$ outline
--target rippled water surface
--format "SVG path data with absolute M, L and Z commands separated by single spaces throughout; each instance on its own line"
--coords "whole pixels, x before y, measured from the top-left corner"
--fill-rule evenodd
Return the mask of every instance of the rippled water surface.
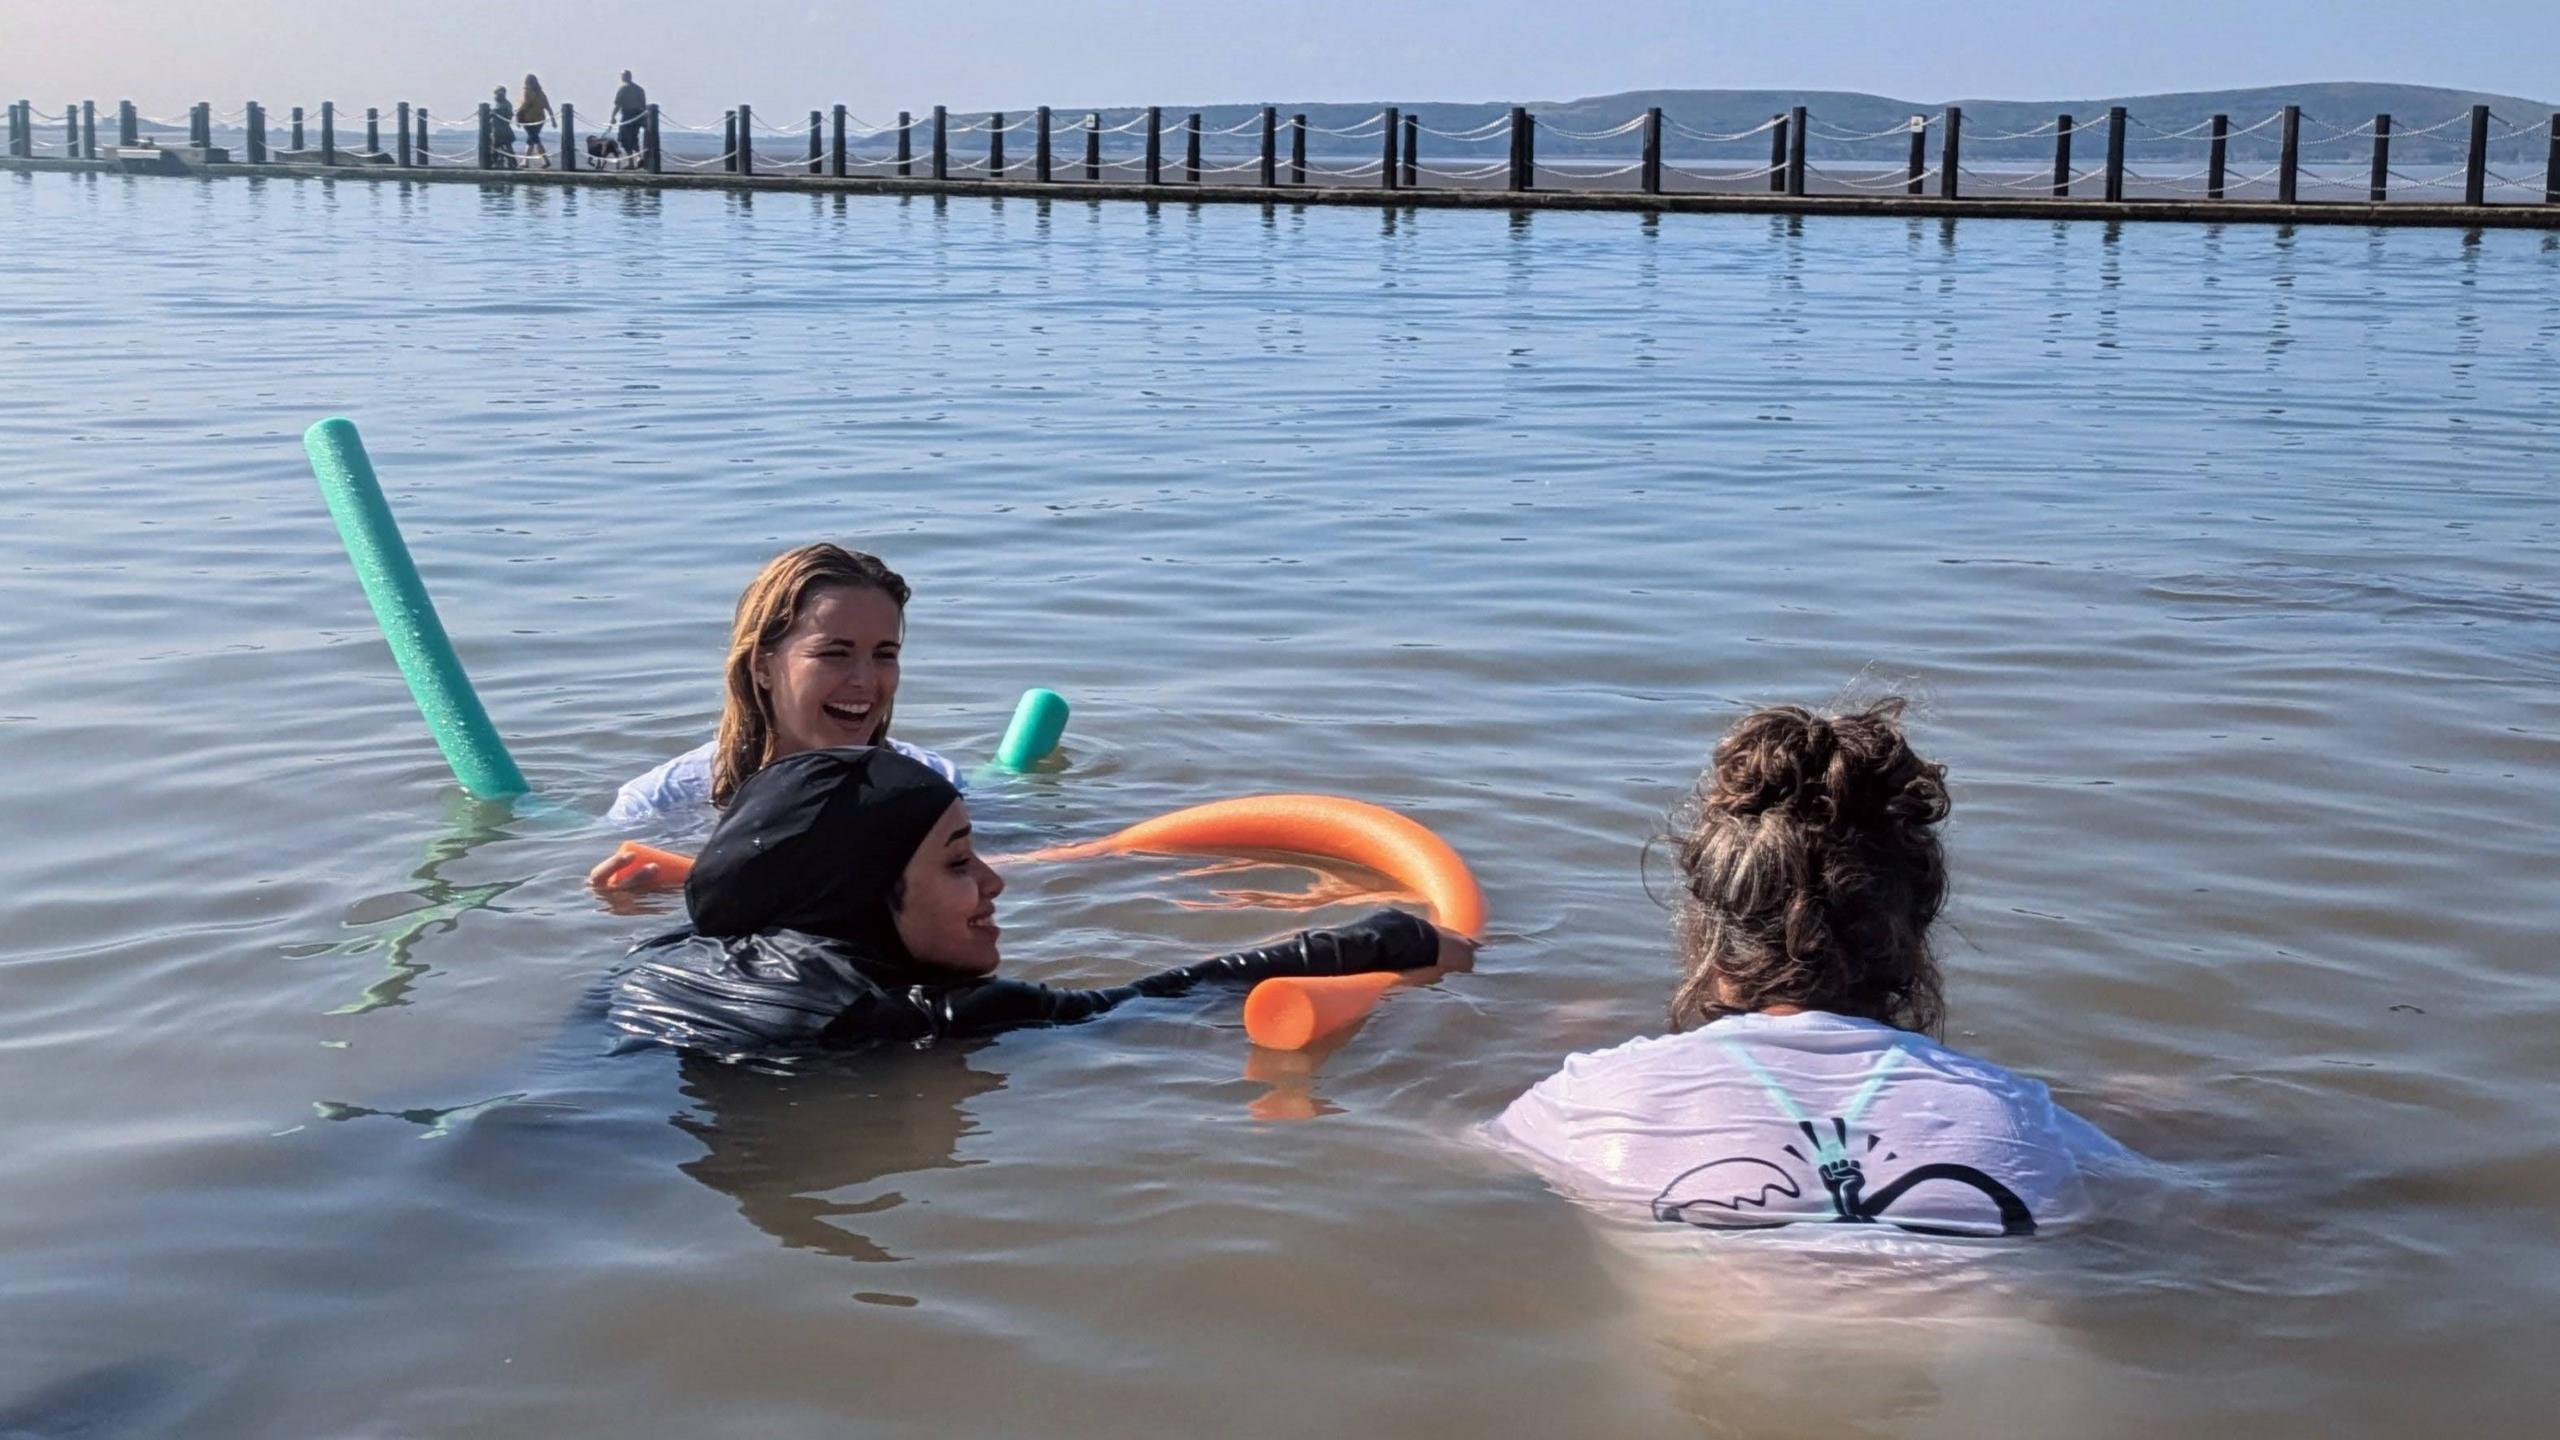
M 0 176 L 0 860 L 11 874 L 0 999 L 0 1420 L 41 1433 L 190 1436 L 466 1434 L 2397 1434 L 2452 1424 L 2542 1430 L 2560 1396 L 2543 1344 L 2560 1295 L 2560 979 L 2560 528 L 2560 247 L 2536 234 L 1206 208 Z M 1073 697 L 1070 768 L 982 791 L 989 827 L 1014 844 L 1087 834 L 1185 802 L 1269 788 L 1336 790 L 1409 809 L 1469 855 L 1492 897 L 1495 937 L 1478 973 L 1398 997 L 1314 1065 L 1250 1061 L 1231 994 L 1147 1005 L 1096 1025 L 780 1078 L 599 1053 L 582 1001 L 625 944 L 666 919 L 604 913 L 581 884 L 615 783 L 709 732 L 727 607 L 765 555 L 816 536 L 877 548 L 916 582 L 901 732 L 966 759 L 984 755 L 1027 684 Z M 1656 1029 L 1672 970 L 1639 850 L 1738 706 L 1887 684 L 1910 690 L 1957 786 L 1950 1040 L 2032 1073 L 2179 1176 L 2169 1204 L 2022 1249 L 1823 1263 L 1600 1226 L 1466 1135 L 1564 1054 Z M 483 694 L 556 810 L 519 816 L 458 800 L 372 625 L 299 452 L 303 426 L 330 412 L 357 418 Z M 1016 874 L 1008 963 L 1047 980 L 1123 976 L 1296 923 L 1235 895 L 1303 889 L 1307 872 L 1131 860 Z

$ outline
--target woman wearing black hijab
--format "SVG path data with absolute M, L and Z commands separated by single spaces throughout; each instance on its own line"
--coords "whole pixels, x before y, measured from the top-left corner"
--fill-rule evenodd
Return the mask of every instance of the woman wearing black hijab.
M 613 993 L 610 1021 L 632 1037 L 732 1059 L 993 1034 L 1007 1029 L 1081 1021 L 1139 997 L 1180 995 L 1202 982 L 1468 966 L 1473 944 L 1408 913 L 1387 909 L 1345 928 L 1307 931 L 1277 944 L 1165 971 L 1107 989 L 1075 990 L 993 978 L 1000 961 L 994 903 L 1004 881 L 974 851 L 966 804 L 952 785 L 929 768 L 884 747 L 810 750 L 767 765 L 740 788 L 693 868 L 685 889 L 691 928 L 643 944 Z

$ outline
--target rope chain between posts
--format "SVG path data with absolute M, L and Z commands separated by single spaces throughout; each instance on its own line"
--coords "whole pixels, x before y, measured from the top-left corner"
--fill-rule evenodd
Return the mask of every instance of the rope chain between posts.
M 1763 178 L 1780 173 L 1786 168 L 1783 164 L 1769 164 L 1745 171 L 1706 171 L 1685 166 L 1666 160 L 1664 170 L 1707 181 L 1738 181 Z
M 1666 128 L 1685 137 L 1705 142 L 1731 142 L 1746 139 L 1771 131 L 1785 122 L 1783 116 L 1774 116 L 1754 127 L 1740 132 L 1722 133 L 1700 131 L 1666 118 Z
M 1870 132 L 1847 132 L 1808 115 L 1807 128 L 1809 136 L 1841 143 L 1863 142 L 1886 138 L 1905 138 L 1919 127 L 1911 119 L 1888 128 Z
M 2033 138 L 2056 133 L 2059 127 L 2058 121 L 2049 121 L 2030 130 L 1993 133 L 1972 133 L 1965 136 L 1966 140 L 1976 143 L 1983 143 Z
M 1345 138 L 1375 138 L 1382 132 L 1368 127 L 1382 124 L 1387 113 L 1382 110 L 1345 128 L 1336 128 L 1320 126 L 1310 123 L 1306 128 L 1313 133 L 1320 133 Z
M 1479 166 L 1462 169 L 1452 169 L 1417 163 L 1416 168 L 1418 172 L 1455 180 L 1479 179 L 1507 171 L 1510 163 L 1507 159 Z
M 1554 170 L 1561 177 L 1568 179 L 1605 179 L 1636 172 L 1644 168 L 1644 161 L 1639 161 L 1603 170 L 1565 169 L 1550 162 L 1542 164 L 1540 168 Z
M 1428 125 L 1418 125 L 1419 133 L 1458 143 L 1480 143 L 1502 137 L 1511 122 L 1505 115 L 1483 125 L 1459 131 L 1441 130 Z
M 1592 141 L 1612 138 L 1632 132 L 1645 124 L 1647 116 L 1639 115 L 1604 131 L 1580 132 L 1566 129 L 1551 122 L 1540 122 L 1541 126 L 1551 134 L 1563 138 L 1578 141 Z
M 1921 171 L 1917 178 L 1903 172 L 1881 175 L 1862 181 L 1850 178 L 1846 175 L 1807 164 L 1807 172 L 1847 188 L 1858 190 L 1889 190 L 1905 186 L 1915 179 L 1925 181 L 1936 173 L 1936 167 Z

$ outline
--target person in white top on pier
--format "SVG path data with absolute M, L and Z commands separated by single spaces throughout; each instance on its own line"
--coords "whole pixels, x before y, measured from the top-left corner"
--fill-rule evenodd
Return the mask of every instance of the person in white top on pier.
M 1938 829 L 1950 810 L 1943 769 L 1910 750 L 1896 701 L 1828 718 L 1792 706 L 1756 711 L 1728 732 L 1674 830 L 1679 890 L 1673 905 L 1684 976 L 1670 1003 L 1673 1033 L 1571 1058 L 1508 1107 L 1489 1130 L 1569 1194 L 1634 1225 L 1732 1231 L 1810 1224 L 1844 1227 L 1837 1234 L 2021 1237 L 2049 1233 L 2092 1216 L 2108 1171 L 2138 1166 L 2139 1158 L 2052 1100 L 2044 1085 L 1929 1039 L 1942 1021 L 1941 977 L 1929 941 L 1948 886 Z
M 925 764 L 965 791 L 967 782 L 945 757 L 890 737 L 902 659 L 904 609 L 911 592 L 904 579 L 874 556 L 821 542 L 787 551 L 767 564 L 740 596 L 725 666 L 726 698 L 716 738 L 625 783 L 605 818 L 624 828 L 672 828 L 706 821 L 752 775 L 773 760 L 812 749 L 880 744 Z M 610 858 L 589 877 L 599 888 L 648 889 L 658 883 L 654 865 L 642 865 L 607 882 L 619 860 Z

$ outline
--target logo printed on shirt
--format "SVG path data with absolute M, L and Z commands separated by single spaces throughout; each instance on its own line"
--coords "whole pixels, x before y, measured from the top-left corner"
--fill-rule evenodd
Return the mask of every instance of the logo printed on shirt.
M 1992 1203 L 2001 1236 L 2033 1235 L 2037 1225 L 2028 1207 L 2010 1187 L 1973 1166 L 1939 1161 L 1914 1167 L 1869 1193 L 1864 1160 L 1849 1155 L 1849 1131 L 1874 1099 L 1901 1050 L 1892 1046 L 1880 1057 L 1841 1115 L 1828 1117 L 1829 1133 L 1804 1114 L 1791 1095 L 1741 1045 L 1728 1041 L 1728 1048 L 1803 1134 L 1815 1152 L 1809 1157 L 1790 1142 L 1779 1147 L 1801 1165 L 1811 1167 L 1832 1201 L 1831 1223 L 1889 1223 L 1914 1233 L 1957 1236 L 1990 1233 L 1981 1228 L 1894 1219 L 1887 1211 L 1916 1188 L 1933 1183 L 1971 1188 Z M 1679 1173 L 1650 1202 L 1655 1220 L 1711 1228 L 1768 1228 L 1800 1221 L 1795 1216 L 1749 1217 L 1744 1210 L 1766 1211 L 1772 1193 L 1800 1200 L 1807 1190 L 1790 1168 L 1766 1157 L 1745 1155 L 1718 1158 Z M 1884 1143 L 1882 1136 L 1869 1132 L 1863 1153 L 1870 1156 Z M 1889 1149 L 1878 1164 L 1899 1158 Z

